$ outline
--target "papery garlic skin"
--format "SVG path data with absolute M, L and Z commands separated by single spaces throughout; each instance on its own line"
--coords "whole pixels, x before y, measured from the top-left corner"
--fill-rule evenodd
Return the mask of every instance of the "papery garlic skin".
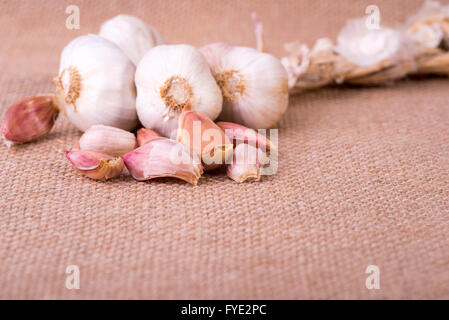
M 57 104 L 64 111 L 71 122 L 83 132 L 93 125 L 100 124 L 116 127 L 129 131 L 135 128 L 138 122 L 135 106 L 135 91 L 134 80 L 135 66 L 119 47 L 108 40 L 96 35 L 90 34 L 73 39 L 62 51 L 59 72 L 59 76 L 55 79 Z
M 87 150 L 94 151 L 113 156 L 121 156 L 137 147 L 137 143 L 136 138 L 133 133 L 115 127 L 100 125 L 95 125 L 87 129 L 80 139 L 79 142 L 81 150 Z
M 154 27 L 150 26 L 135 16 L 120 14 L 104 22 L 100 28 L 99 35 L 115 43 L 131 60 L 136 66 L 144 55 L 153 47 L 164 43 L 164 40 L 162 36 Z
M 171 177 L 183 180 L 193 185 L 197 185 L 198 180 L 203 172 L 199 156 L 189 150 L 188 148 L 174 140 L 163 137 L 155 137 L 150 141 L 138 148 L 126 154 L 123 158 L 126 166 L 133 178 L 139 181 L 143 181 L 155 178 L 166 177 Z
M 406 24 L 408 33 L 416 46 L 420 49 L 430 49 L 437 48 L 443 44 L 447 47 L 449 47 L 449 6 L 442 6 L 438 1 L 427 0 L 418 12 L 410 17 L 408 19 Z
M 64 151 L 64 154 L 74 167 L 82 174 L 92 179 L 99 180 L 107 180 L 120 176 L 124 168 L 124 163 L 122 157 L 115 157 L 97 152 L 84 150 L 73 150 L 71 151 Z
M 219 117 L 220 120 L 235 122 L 253 128 L 270 128 L 278 122 L 287 109 L 288 103 L 288 80 L 286 71 L 278 59 L 268 54 L 260 52 L 252 48 L 235 46 L 231 47 L 220 43 L 204 46 L 200 50 L 209 62 L 213 74 L 223 94 L 223 110 Z
M 404 53 L 404 47 L 405 37 L 400 31 L 388 28 L 382 27 L 378 29 L 368 29 L 365 23 L 365 19 L 358 19 L 348 21 L 344 28 L 339 33 L 337 41 L 336 51 L 349 61 L 359 66 L 371 66 L 386 59 L 395 60 L 401 59 L 401 57 Z
M 139 119 L 146 128 L 153 129 L 167 137 L 175 138 L 179 115 L 185 106 L 190 104 L 192 109 L 200 112 L 215 120 L 222 110 L 222 95 L 211 73 L 206 60 L 194 47 L 187 45 L 161 45 L 151 49 L 143 58 L 137 67 L 135 79 L 137 90 L 137 111 Z
M 43 96 L 35 96 L 22 99 L 13 104 L 6 113 L 1 128 L 1 133 L 7 146 L 9 147 L 13 144 L 29 142 L 47 134 L 52 128 L 56 119 L 57 119 L 59 112 L 54 100 L 54 95 L 47 95 Z

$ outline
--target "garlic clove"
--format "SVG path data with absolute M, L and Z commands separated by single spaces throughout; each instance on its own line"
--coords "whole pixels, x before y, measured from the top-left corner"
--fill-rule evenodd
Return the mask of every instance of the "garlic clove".
M 196 48 L 188 45 L 160 45 L 153 48 L 143 57 L 136 70 L 135 79 L 137 91 L 137 99 L 136 104 L 138 116 L 144 127 L 155 130 L 164 136 L 175 138 L 179 115 L 186 105 L 190 104 L 192 109 L 203 113 L 212 119 L 216 119 L 222 110 L 222 94 L 212 74 L 205 58 Z
M 261 149 L 267 152 L 277 149 L 276 145 L 263 135 L 259 133 L 254 130 L 241 125 L 230 122 L 217 122 L 216 124 L 223 130 L 228 138 L 235 143 L 243 142 L 252 145 Z
M 137 131 L 137 142 L 138 146 L 141 146 L 152 140 L 153 138 L 158 137 L 162 137 L 155 131 L 150 129 L 144 128 L 142 128 Z
M 193 185 L 197 185 L 198 180 L 203 172 L 199 156 L 189 150 L 188 148 L 174 140 L 162 137 L 155 137 L 140 147 L 124 155 L 123 159 L 126 166 L 133 178 L 139 181 L 143 181 L 155 178 L 164 177 L 174 177 L 185 181 Z
M 134 16 L 122 14 L 120 14 L 104 22 L 100 28 L 99 35 L 113 42 L 122 49 L 125 54 L 130 58 L 135 65 L 137 65 L 146 52 L 153 47 L 164 43 L 164 40 L 160 33 L 153 27 L 148 25 L 140 19 Z
M 99 180 L 105 180 L 117 177 L 121 174 L 124 168 L 124 163 L 122 157 L 115 157 L 92 151 L 80 150 L 74 150 L 70 151 L 64 151 L 64 153 L 73 166 L 82 174 L 92 179 Z
M 266 163 L 268 159 L 265 155 L 263 151 L 251 145 L 245 143 L 241 143 L 236 146 L 233 155 L 233 162 L 227 166 L 227 174 L 230 178 L 239 183 L 246 181 L 259 181 L 261 177 L 261 169 Z
M 48 133 L 52 128 L 58 116 L 59 111 L 55 104 L 53 95 L 45 95 L 41 96 L 35 96 L 22 99 L 13 104 L 7 111 L 3 121 L 1 132 L 6 144 L 9 146 L 18 143 L 25 143 L 36 139 Z
M 102 125 L 94 125 L 84 132 L 79 141 L 80 149 L 94 151 L 113 156 L 121 156 L 134 149 L 137 145 L 136 138 L 133 133 L 114 127 Z
M 215 169 L 226 163 L 226 160 L 229 159 L 232 154 L 233 145 L 226 135 L 224 131 L 205 115 L 195 111 L 187 109 L 184 109 L 179 118 L 179 123 L 177 135 L 177 140 L 189 148 L 194 152 L 201 155 L 201 159 L 204 165 L 205 170 L 210 170 Z

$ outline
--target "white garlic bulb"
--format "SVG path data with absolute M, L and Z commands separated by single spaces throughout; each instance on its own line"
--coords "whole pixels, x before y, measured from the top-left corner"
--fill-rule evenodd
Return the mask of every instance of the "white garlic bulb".
M 57 104 L 59 108 L 65 112 L 71 122 L 83 132 L 93 125 L 98 124 L 108 125 L 126 130 L 132 130 L 137 126 L 138 122 L 135 105 L 135 89 L 134 80 L 135 66 L 119 47 L 113 43 L 97 35 L 90 34 L 73 39 L 62 51 L 59 72 L 59 76 L 55 79 Z
M 164 40 L 160 33 L 153 27 L 148 25 L 137 17 L 129 15 L 120 14 L 103 23 L 99 31 L 99 35 L 113 42 L 122 49 L 135 65 L 137 65 L 143 56 L 153 47 L 164 43 Z
M 437 48 L 440 44 L 443 39 L 444 34 L 438 24 L 422 24 L 414 28 L 413 32 L 409 32 L 411 38 L 414 44 L 420 49 L 425 48 Z
M 187 45 L 161 45 L 151 49 L 143 58 L 137 67 L 135 79 L 137 90 L 137 111 L 140 121 L 146 128 L 153 129 L 165 136 L 175 138 L 179 115 L 186 105 L 190 105 L 193 110 L 203 113 L 213 120 L 218 116 L 222 109 L 222 95 L 211 73 L 206 60 L 194 47 Z
M 406 25 L 408 34 L 409 34 L 414 44 L 420 49 L 430 49 L 439 47 L 443 42 L 446 48 L 449 43 L 449 6 L 442 6 L 439 2 L 431 0 L 427 0 L 417 13 L 408 18 Z
M 346 25 L 340 32 L 337 41 L 336 51 L 349 61 L 359 66 L 371 66 L 383 60 L 388 59 L 393 61 L 397 59 L 403 59 L 403 55 L 410 55 L 410 51 L 407 47 L 407 42 L 403 34 L 399 31 L 384 27 L 377 29 L 368 29 L 365 23 L 365 19 L 349 20 Z
M 213 74 L 223 94 L 223 110 L 219 117 L 220 120 L 239 123 L 252 128 L 269 128 L 278 122 L 287 109 L 288 103 L 288 83 L 287 72 L 278 59 L 268 54 L 260 52 L 252 48 L 226 45 L 222 43 L 215 43 L 204 46 L 200 50 L 206 58 L 211 68 Z

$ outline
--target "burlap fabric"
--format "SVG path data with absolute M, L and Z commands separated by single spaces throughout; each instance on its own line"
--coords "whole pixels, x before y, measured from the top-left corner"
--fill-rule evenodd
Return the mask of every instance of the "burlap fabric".
M 288 111 L 279 125 L 279 169 L 275 176 L 265 178 L 259 183 L 237 184 L 220 174 L 205 174 L 196 188 L 176 180 L 165 179 L 139 183 L 127 177 L 105 182 L 92 181 L 75 172 L 61 152 L 76 141 L 80 134 L 62 115 L 50 135 L 36 142 L 8 149 L 2 144 L 0 148 L 0 298 L 179 298 L 267 299 L 328 298 L 449 298 L 449 79 L 404 80 L 392 86 L 366 89 L 332 88 L 307 93 L 291 98 Z M 255 45 L 249 12 L 256 10 L 264 21 L 267 49 L 278 56 L 283 53 L 282 43 L 296 39 L 310 43 L 319 36 L 334 36 L 347 18 L 361 16 L 372 1 L 95 1 L 0 1 L 0 116 L 8 106 L 21 97 L 53 91 L 52 77 L 57 73 L 60 50 L 77 35 L 97 31 L 102 21 L 119 13 L 135 14 L 158 28 L 170 43 L 188 43 L 200 45 L 215 41 L 226 41 L 234 44 Z M 398 23 L 420 6 L 421 1 L 377 1 L 384 23 Z M 76 31 L 65 29 L 65 7 L 77 3 L 81 13 L 81 29 Z M 67 265 L 78 265 L 80 269 L 80 290 L 68 290 L 65 285 Z M 367 265 L 377 265 L 380 269 L 380 290 L 368 290 L 365 286 Z

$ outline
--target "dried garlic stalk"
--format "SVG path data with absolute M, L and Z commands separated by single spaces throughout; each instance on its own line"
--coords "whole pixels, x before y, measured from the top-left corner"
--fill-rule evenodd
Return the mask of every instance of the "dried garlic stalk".
M 406 31 L 412 40 L 416 48 L 415 59 L 417 67 L 417 73 L 422 74 L 430 74 L 449 75 L 449 6 L 442 6 L 436 1 L 429 0 L 424 3 L 422 8 L 414 15 L 409 18 L 406 25 Z

